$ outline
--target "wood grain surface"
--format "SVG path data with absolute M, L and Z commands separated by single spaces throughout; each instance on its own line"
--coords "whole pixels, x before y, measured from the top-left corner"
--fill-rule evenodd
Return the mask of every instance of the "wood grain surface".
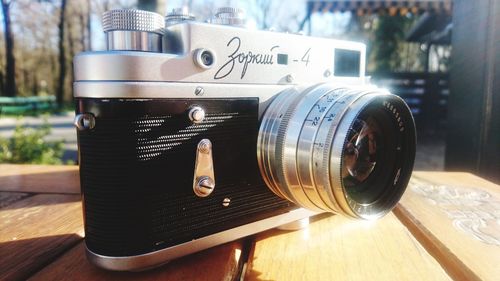
M 4 192 L 0 191 L 0 209 L 4 208 L 16 202 L 33 195 L 33 194 L 28 193 L 14 192 Z
M 246 280 L 399 280 L 446 280 L 450 279 L 439 264 L 425 251 L 393 214 L 389 214 L 377 222 L 355 221 L 338 215 L 328 216 L 310 224 L 309 228 L 304 230 L 288 232 L 273 230 L 258 235 L 253 254 L 247 266 Z
M 78 166 L 74 165 L 59 166 L 55 165 L 29 165 L 7 164 L 0 164 L 0 191 L 32 192 L 39 193 L 59 193 L 80 194 L 80 188 Z
M 452 277 L 457 280 L 500 280 L 500 186 L 494 184 L 485 180 L 467 173 L 458 173 L 416 172 L 413 177 L 407 190 L 395 212 L 402 221 L 422 244 L 443 266 Z
M 0 280 L 23 280 L 52 261 L 59 255 L 82 240 L 83 228 L 80 195 L 39 194 L 20 199 L 1 208 L 0 213 Z M 2 191 L 2 199 L 12 198 Z M 14 193 L 13 197 L 18 197 L 21 193 Z
M 499 280 L 500 270 L 500 187 L 480 178 L 464 173 L 415 172 L 407 191 L 400 203 L 391 214 L 376 222 L 356 221 L 339 216 L 321 215 L 307 229 L 291 232 L 272 230 L 255 235 L 252 247 L 243 246 L 242 240 L 215 247 L 171 262 L 157 269 L 139 273 L 103 271 L 88 263 L 84 253 L 82 216 L 78 178 L 78 166 L 11 165 L 0 164 L 0 280 L 20 280 L 28 278 L 35 280 L 235 280 L 243 263 L 247 263 L 244 271 L 246 280 L 447 280 Z
M 173 280 L 227 281 L 234 280 L 238 272 L 238 266 L 241 256 L 242 246 L 240 242 L 232 242 L 172 261 L 158 268 L 152 270 L 141 272 L 115 272 L 102 270 L 90 264 L 86 258 L 84 252 L 84 244 L 82 243 L 75 247 L 38 273 L 33 276 L 30 280 L 48 280 L 52 281 L 63 280 L 81 281 L 92 280 Z

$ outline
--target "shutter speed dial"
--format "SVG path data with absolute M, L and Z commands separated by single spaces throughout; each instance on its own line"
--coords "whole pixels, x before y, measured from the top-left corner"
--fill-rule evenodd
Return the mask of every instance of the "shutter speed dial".
M 211 23 L 216 24 L 223 25 L 227 25 L 239 27 L 244 27 L 246 22 L 246 18 L 244 10 L 239 8 L 229 7 L 221 7 L 216 10 L 215 14 L 210 21 Z

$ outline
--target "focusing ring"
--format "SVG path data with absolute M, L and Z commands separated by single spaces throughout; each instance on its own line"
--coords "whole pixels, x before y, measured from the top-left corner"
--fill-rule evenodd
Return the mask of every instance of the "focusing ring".
M 339 213 L 355 218 L 370 219 L 378 218 L 392 209 L 402 196 L 410 177 L 415 155 L 415 129 L 411 113 L 404 101 L 384 90 L 371 86 L 357 86 L 341 87 L 331 84 L 320 84 L 301 91 L 291 88 L 277 95 L 263 115 L 258 137 L 257 158 L 262 177 L 271 190 L 278 195 L 304 208 Z M 359 180 L 351 167 L 364 167 L 366 160 L 375 163 L 368 177 Z M 366 129 L 363 134 L 352 125 L 361 120 L 374 120 L 375 127 Z M 344 158 L 344 152 L 354 146 L 360 158 L 353 158 L 350 153 L 348 158 Z M 352 145 L 350 138 L 352 132 L 358 132 L 364 138 Z M 366 156 L 367 146 L 370 150 L 375 160 L 367 160 Z M 362 145 L 369 141 L 371 146 Z M 344 169 L 350 169 L 350 174 Z
M 103 15 L 102 23 L 104 32 L 120 30 L 125 31 L 136 31 L 151 32 L 159 34 L 163 34 L 165 25 L 163 16 L 157 13 L 133 9 L 113 9 L 115 10 L 106 11 Z

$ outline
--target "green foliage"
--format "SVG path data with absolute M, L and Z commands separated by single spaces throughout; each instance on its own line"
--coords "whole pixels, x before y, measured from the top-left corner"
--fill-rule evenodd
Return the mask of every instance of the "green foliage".
M 380 16 L 375 31 L 375 36 L 377 41 L 374 47 L 374 55 L 377 62 L 376 69 L 377 72 L 382 71 L 390 71 L 394 66 L 394 64 L 399 64 L 399 58 L 397 55 L 397 51 L 398 43 L 404 40 L 404 17 L 400 16 Z
M 51 128 L 46 119 L 44 123 L 40 128 L 35 129 L 19 124 L 16 127 L 13 136 L 9 138 L 4 138 L 0 137 L 0 163 L 21 163 L 44 164 L 62 164 L 63 145 L 63 141 L 48 141 L 44 139 L 51 133 Z
M 374 39 L 371 46 L 372 50 L 371 58 L 375 67 L 371 71 L 380 72 L 389 72 L 405 70 L 423 70 L 421 61 L 423 53 L 419 49 L 417 44 L 411 44 L 405 41 L 405 35 L 417 19 L 413 17 L 409 18 L 405 16 L 397 15 L 392 16 L 388 15 L 379 15 L 374 25 L 373 35 Z M 409 67 L 411 69 L 404 69 Z

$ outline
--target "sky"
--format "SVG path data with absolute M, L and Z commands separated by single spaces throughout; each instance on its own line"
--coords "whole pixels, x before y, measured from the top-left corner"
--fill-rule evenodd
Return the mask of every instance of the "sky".
M 191 2 L 193 12 L 199 21 L 206 21 L 212 13 L 217 7 L 230 6 L 241 8 L 245 10 L 247 17 L 247 27 L 253 29 L 261 29 L 262 17 L 262 10 L 256 5 L 257 0 L 245 0 L 241 1 L 231 0 L 167 0 L 165 10 L 169 11 L 175 8 L 187 5 L 187 2 Z M 299 32 L 299 23 L 306 17 L 306 8 L 307 0 L 294 0 L 286 1 L 272 0 L 269 14 L 266 20 L 268 27 L 276 31 L 280 31 Z M 342 35 L 350 21 L 352 15 L 348 12 L 344 13 L 319 13 L 313 14 L 311 20 L 313 27 L 311 36 L 328 37 L 333 37 Z M 93 28 L 92 37 L 92 50 L 101 50 L 105 49 L 105 37 L 102 31 L 101 17 L 97 15 L 92 15 L 91 22 Z M 3 20 L 3 14 L 0 12 L 0 20 Z M 136 0 L 129 0 L 132 5 Z M 3 34 L 3 23 L 2 26 L 1 24 Z
M 271 29 L 278 31 L 282 31 L 299 32 L 299 23 L 306 17 L 306 8 L 307 0 L 282 1 L 274 0 L 271 3 L 269 15 L 266 21 Z M 229 6 L 241 8 L 245 10 L 247 17 L 247 27 L 253 29 L 261 29 L 260 23 L 262 23 L 262 12 L 256 4 L 256 0 L 246 0 L 242 1 L 228 0 L 191 0 L 192 11 L 199 21 L 206 21 L 212 13 L 217 7 Z M 339 13 L 319 13 L 313 14 L 311 20 L 313 27 L 311 35 L 321 37 L 333 37 L 342 35 L 345 31 L 351 19 L 351 12 Z M 94 50 L 101 50 L 105 48 L 105 38 L 102 29 L 99 16 L 95 15 L 91 20 L 94 28 L 92 44 Z M 166 11 L 170 11 L 174 8 L 186 6 L 188 1 L 184 0 L 168 0 L 166 3 Z

